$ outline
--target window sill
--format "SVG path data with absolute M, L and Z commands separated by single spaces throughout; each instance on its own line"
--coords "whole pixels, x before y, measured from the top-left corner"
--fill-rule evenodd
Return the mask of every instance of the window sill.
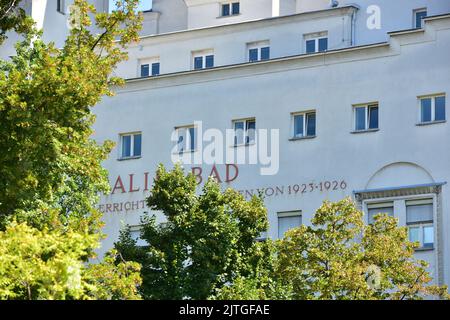
M 171 154 L 176 155 L 185 154 L 194 153 L 198 151 L 197 149 L 192 149 L 194 150 L 186 150 L 179 152 L 174 152 Z
M 233 148 L 242 147 L 248 147 L 256 145 L 257 144 L 253 142 L 253 143 L 237 144 L 236 144 L 229 146 Z
M 290 138 L 289 141 L 307 140 L 316 138 L 316 135 L 311 135 L 311 136 L 295 137 Z
M 421 122 L 416 124 L 416 126 L 426 126 L 430 125 L 439 124 L 446 123 L 446 120 L 439 120 L 437 121 Z
M 420 252 L 433 251 L 434 249 L 434 247 L 422 247 L 421 248 L 417 248 L 413 249 L 416 251 L 414 252 Z
M 360 130 L 356 130 L 349 132 L 352 134 L 370 133 L 374 132 L 378 132 L 380 129 L 378 128 L 376 129 Z
M 120 161 L 133 160 L 142 158 L 142 156 L 132 156 L 134 157 L 129 157 L 119 158 L 116 160 Z
M 232 14 L 224 16 L 220 16 L 216 17 L 217 19 L 221 19 L 234 17 L 239 16 L 242 14 L 240 13 L 236 14 Z

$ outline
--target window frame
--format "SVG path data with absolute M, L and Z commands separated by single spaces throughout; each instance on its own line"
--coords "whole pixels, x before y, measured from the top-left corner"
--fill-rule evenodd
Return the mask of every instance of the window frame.
M 198 131 L 198 127 L 194 124 L 190 124 L 192 125 L 188 125 L 178 126 L 174 128 L 177 133 L 178 139 L 176 143 L 177 149 L 176 153 L 179 154 L 196 152 L 198 149 L 198 136 L 197 138 Z M 184 147 L 181 151 L 180 149 L 180 130 L 184 130 L 186 133 L 182 135 L 184 138 L 188 136 L 186 132 L 189 132 L 189 140 L 184 142 Z M 190 131 L 192 128 L 194 131 L 194 141 L 192 142 L 192 139 Z M 193 143 L 193 149 L 192 147 L 192 143 Z
M 270 45 L 270 41 L 259 41 L 257 42 L 247 43 L 247 60 L 249 63 L 263 61 L 267 61 L 271 59 Z M 250 51 L 252 50 L 257 50 L 257 59 L 255 60 L 251 60 Z M 264 59 L 262 59 L 262 49 L 266 49 L 267 47 L 268 51 L 269 57 Z
M 419 96 L 417 97 L 418 103 L 418 121 L 417 125 L 426 125 L 439 123 L 443 123 L 447 121 L 447 101 L 446 94 L 444 93 L 438 93 L 440 94 L 435 94 Z M 426 100 L 424 99 L 431 99 L 431 120 L 429 121 L 423 121 L 422 112 L 422 100 Z M 442 120 L 436 120 L 436 99 L 438 98 L 444 98 L 444 119 Z
M 232 120 L 233 136 L 233 145 L 231 145 L 235 147 L 242 146 L 247 146 L 254 145 L 256 142 L 256 118 L 252 117 L 254 118 L 247 118 Z M 238 143 L 237 144 L 236 126 L 235 128 L 236 123 L 240 123 L 238 122 L 243 122 L 243 127 L 242 142 Z M 249 123 L 250 122 L 254 122 L 255 124 L 255 133 L 253 141 L 250 141 L 249 137 L 248 132 L 249 131 L 247 123 Z M 248 142 L 246 141 L 249 140 Z
M 424 8 L 413 9 L 413 29 L 419 29 L 423 28 L 423 21 L 428 15 L 428 11 L 426 7 Z M 420 13 L 425 13 L 425 16 L 420 19 L 420 26 L 417 26 L 418 21 L 417 16 Z
M 143 78 L 148 77 L 159 76 L 161 73 L 161 65 L 159 56 L 155 56 L 157 57 L 143 58 L 138 60 L 138 77 Z M 146 65 L 148 65 L 149 70 L 149 74 L 147 76 L 143 76 L 142 73 L 142 67 Z M 158 64 L 158 69 L 159 73 L 157 74 L 153 74 L 153 66 L 155 65 Z
M 119 135 L 119 150 L 118 160 L 123 161 L 121 160 L 125 160 L 138 159 L 142 157 L 142 133 L 141 131 L 135 131 L 137 132 L 133 132 L 121 133 Z M 131 137 L 130 142 L 130 156 L 123 156 L 123 138 L 129 136 Z M 138 136 L 136 135 L 141 135 L 141 142 L 140 151 L 141 151 L 139 155 L 135 155 L 134 152 L 135 152 L 134 147 L 135 136 Z
M 304 42 L 305 54 L 310 54 L 326 52 L 328 51 L 329 39 L 328 34 L 325 34 L 325 35 L 313 37 L 308 37 L 306 34 L 304 37 Z M 327 48 L 324 50 L 320 50 L 319 48 L 320 44 L 320 40 L 322 40 L 325 39 L 327 40 Z M 307 45 L 309 41 L 314 41 L 314 45 L 315 47 L 313 52 L 308 52 L 308 47 Z
M 230 17 L 240 15 L 241 13 L 241 8 L 240 1 L 228 1 L 226 2 L 222 2 L 221 1 L 219 9 L 220 7 L 219 17 L 222 18 Z M 234 4 L 238 4 L 238 12 L 236 13 L 233 12 L 234 7 L 233 6 Z M 228 4 L 228 14 L 226 15 L 222 14 L 224 13 L 224 6 L 227 6 Z
M 210 69 L 215 67 L 215 58 L 214 51 L 211 49 L 207 50 L 195 51 L 192 52 L 192 70 L 197 70 Z M 201 58 L 202 60 L 202 67 L 200 68 L 196 68 L 196 58 Z M 208 67 L 206 65 L 206 61 L 207 57 L 212 57 L 213 65 Z
M 298 227 L 302 226 L 303 224 L 303 214 L 302 210 L 293 210 L 289 211 L 285 211 L 277 212 L 277 239 L 281 239 L 284 237 L 284 233 L 281 238 L 280 234 L 280 218 L 286 218 L 299 217 L 300 219 L 300 224 Z M 289 229 L 285 231 L 287 232 L 288 230 L 292 230 L 290 229 Z
M 295 140 L 308 139 L 315 138 L 317 135 L 317 112 L 315 109 L 311 109 L 311 110 L 296 112 L 291 113 L 291 136 L 290 140 Z M 298 116 L 303 116 L 303 131 L 301 136 L 297 136 L 295 130 L 295 118 Z M 308 120 L 309 120 L 308 116 L 312 114 L 314 114 L 315 118 L 315 120 L 314 135 L 308 135 Z
M 56 3 L 56 11 L 61 14 L 65 15 L 66 14 L 65 5 L 65 0 L 57 0 Z
M 405 219 L 408 230 L 408 240 L 411 241 L 410 236 L 410 230 L 414 228 L 419 228 L 419 247 L 416 248 L 416 250 L 434 250 L 436 241 L 435 226 L 435 202 L 433 198 L 423 198 L 419 199 L 407 200 L 405 202 L 405 211 L 406 215 Z M 407 222 L 407 210 L 408 206 L 413 206 L 424 205 L 427 204 L 431 204 L 432 208 L 432 220 L 424 220 L 411 222 Z M 433 227 L 433 242 L 431 246 L 425 246 L 424 239 L 424 234 L 425 236 L 424 229 L 428 227 Z
M 369 102 L 371 103 L 357 104 L 352 106 L 353 111 L 352 122 L 352 133 L 353 133 L 375 132 L 380 130 L 380 111 L 379 102 Z M 364 129 L 358 129 L 357 126 L 357 109 L 361 109 L 364 108 Z M 370 109 L 372 109 L 373 108 L 377 108 L 377 127 L 375 128 L 370 128 Z

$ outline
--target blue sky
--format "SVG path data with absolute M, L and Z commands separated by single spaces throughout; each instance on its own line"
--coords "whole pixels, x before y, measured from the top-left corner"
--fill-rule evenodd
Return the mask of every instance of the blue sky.
M 152 8 L 152 0 L 140 0 L 139 3 L 138 9 L 139 11 L 143 11 L 148 10 Z M 115 7 L 115 0 L 110 0 L 110 6 L 111 10 L 110 11 Z

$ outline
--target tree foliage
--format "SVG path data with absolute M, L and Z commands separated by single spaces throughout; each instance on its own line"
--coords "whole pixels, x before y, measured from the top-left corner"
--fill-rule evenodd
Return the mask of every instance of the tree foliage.
M 158 225 L 154 216 L 146 216 L 142 218 L 143 227 L 141 237 L 150 245 L 143 247 L 136 246 L 136 241 L 132 239 L 128 229 L 123 231 L 116 247 L 125 259 L 139 262 L 142 266 L 141 274 L 143 279 L 142 292 L 144 299 L 205 299 L 217 288 L 241 275 L 246 276 L 254 273 L 263 256 L 259 243 L 255 243 L 254 239 L 268 227 L 266 210 L 261 199 L 255 196 L 247 202 L 242 195 L 231 189 L 221 191 L 220 186 L 212 178 L 205 184 L 201 194 L 196 193 L 196 180 L 192 174 L 185 176 L 182 168 L 178 165 L 171 171 L 167 171 L 162 165 L 158 168 L 156 176 L 147 204 L 151 209 L 161 211 L 167 219 L 166 223 Z
M 6 38 L 6 33 L 11 30 L 12 30 L 18 33 L 23 33 L 29 31 L 32 26 L 33 22 L 31 18 L 27 16 L 25 10 L 20 6 L 21 0 L 0 0 L 0 46 Z

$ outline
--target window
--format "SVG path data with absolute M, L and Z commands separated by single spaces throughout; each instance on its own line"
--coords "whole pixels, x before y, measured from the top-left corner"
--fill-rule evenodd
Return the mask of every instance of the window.
M 293 114 L 293 137 L 295 138 L 310 137 L 314 137 L 316 134 L 316 114 L 313 110 L 312 112 L 308 112 L 298 113 Z
M 416 9 L 418 10 L 414 10 L 414 28 L 422 28 L 423 24 L 423 20 L 426 16 L 427 18 L 427 9 Z
M 196 137 L 197 130 L 196 130 L 195 126 L 187 126 L 183 127 L 180 127 L 176 128 L 178 138 L 177 145 L 177 149 L 179 153 L 195 151 L 196 149 L 197 144 Z
M 388 214 L 388 215 L 393 217 L 394 215 L 394 206 L 393 202 L 389 202 L 385 203 L 367 204 L 368 214 L 368 223 L 372 225 L 375 221 L 375 216 L 379 214 Z
M 301 211 L 292 211 L 290 212 L 282 212 L 278 213 L 278 238 L 283 238 L 286 232 L 291 229 L 301 226 L 302 222 L 302 218 Z
M 120 159 L 124 159 L 140 157 L 141 156 L 142 134 L 140 133 L 134 133 L 132 134 L 121 134 L 120 137 L 121 141 L 120 146 Z
M 63 0 L 58 0 L 56 1 L 57 7 L 57 12 L 62 13 L 60 14 L 65 14 L 65 1 Z
M 323 52 L 328 50 L 328 33 L 326 32 L 321 32 L 319 33 L 309 34 L 304 36 L 305 42 L 305 51 L 307 54 L 319 52 Z
M 440 95 L 436 96 L 421 97 L 419 98 L 420 106 L 420 123 L 427 123 L 439 121 L 445 121 L 446 117 L 445 106 L 445 95 Z
M 231 3 L 226 3 L 222 4 L 221 16 L 226 17 L 226 16 L 237 15 L 240 13 L 240 3 L 238 2 L 235 2 Z
M 136 246 L 143 247 L 143 246 L 147 246 L 148 244 L 145 240 L 141 238 L 142 227 L 140 226 L 130 226 L 130 230 L 129 228 L 131 239 L 132 239 L 136 241 Z
M 255 142 L 255 137 L 256 123 L 255 119 L 246 119 L 244 120 L 237 120 L 233 122 L 234 130 L 235 131 L 234 142 L 235 145 L 244 145 L 251 144 Z
M 423 200 L 406 201 L 406 220 L 408 228 L 409 238 L 410 242 L 418 242 L 421 248 L 433 248 L 434 244 L 434 237 L 433 214 L 433 199 L 427 199 Z
M 199 69 L 210 68 L 214 67 L 214 56 L 212 50 L 203 50 L 205 51 L 200 51 L 192 53 L 193 57 L 193 69 L 197 70 Z
M 154 62 L 156 63 L 146 64 L 142 64 L 141 67 L 141 77 L 155 76 L 160 74 L 160 63 L 158 62 Z M 151 69 L 150 71 L 150 67 L 151 65 Z M 151 70 L 151 74 L 150 72 Z
M 362 131 L 375 130 L 379 128 L 379 119 L 378 104 L 372 104 L 368 105 L 364 105 L 354 106 L 354 124 L 355 122 L 354 131 Z
M 270 49 L 269 42 L 267 41 L 263 41 L 259 42 L 251 43 L 247 44 L 248 52 L 248 56 L 249 62 L 253 62 L 262 60 L 266 60 L 270 59 Z

